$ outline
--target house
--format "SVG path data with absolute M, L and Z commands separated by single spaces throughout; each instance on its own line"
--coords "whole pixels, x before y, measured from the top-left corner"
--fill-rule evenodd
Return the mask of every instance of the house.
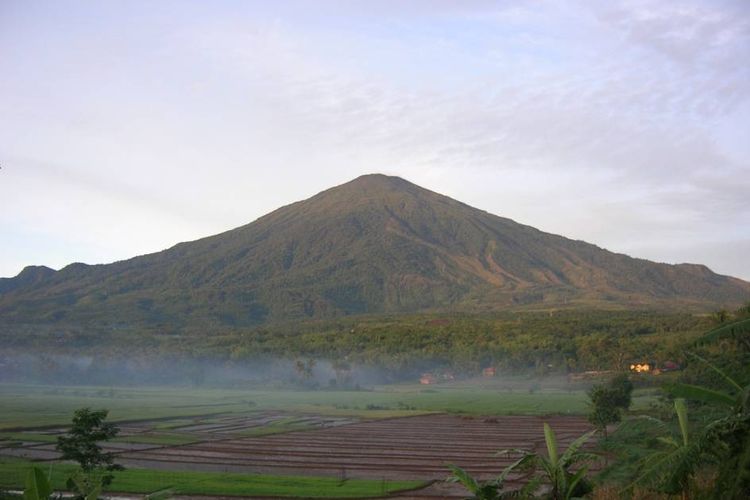
M 496 376 L 496 368 L 494 367 L 487 367 L 482 370 L 482 376 L 485 377 L 492 377 Z
M 635 372 L 638 373 L 648 373 L 652 370 L 653 366 L 653 364 L 647 363 L 643 362 L 645 363 L 634 363 L 630 365 L 630 370 Z
M 672 371 L 676 371 L 681 369 L 681 367 L 678 363 L 671 361 L 665 361 L 662 366 L 661 371 L 664 372 Z
M 431 373 L 423 373 L 420 379 L 420 384 L 425 385 L 429 385 L 434 384 L 437 382 L 437 378 Z

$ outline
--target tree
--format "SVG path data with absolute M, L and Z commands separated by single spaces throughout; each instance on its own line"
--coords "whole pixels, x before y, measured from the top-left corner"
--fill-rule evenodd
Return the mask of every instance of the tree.
M 632 393 L 634 388 L 633 384 L 626 373 L 619 373 L 611 379 L 608 386 L 614 393 L 614 401 L 615 406 L 625 411 L 630 408 L 632 401 Z
M 313 358 L 309 358 L 306 362 L 302 360 L 297 360 L 295 363 L 295 370 L 302 383 L 305 385 L 311 385 L 314 376 L 313 369 L 315 368 L 316 362 Z
M 598 384 L 594 386 L 588 391 L 588 395 L 591 401 L 591 411 L 588 417 L 589 421 L 607 437 L 607 426 L 610 424 L 620 422 L 622 417 L 621 412 L 630 408 L 632 397 L 633 385 L 625 373 L 616 376 L 607 384 Z
M 621 418 L 621 410 L 615 405 L 616 397 L 613 391 L 604 386 L 599 385 L 593 387 L 589 390 L 588 395 L 591 400 L 591 411 L 588 416 L 588 420 L 607 438 L 607 425 L 620 422 Z
M 721 324 L 725 323 L 728 319 L 729 318 L 729 314 L 727 310 L 723 309 L 716 311 L 713 316 L 714 316 L 715 321 L 720 324 Z
M 351 366 L 347 360 L 345 358 L 341 359 L 335 359 L 331 362 L 331 366 L 335 373 L 335 379 L 337 387 L 345 387 L 350 385 L 351 381 Z
M 112 439 L 119 433 L 119 428 L 114 424 L 105 422 L 109 410 L 92 410 L 88 408 L 82 408 L 75 411 L 72 421 L 72 427 L 66 436 L 59 437 L 56 448 L 62 455 L 62 460 L 73 460 L 79 464 L 83 475 L 75 480 L 68 480 L 68 487 L 78 492 L 80 498 L 88 496 L 78 486 L 85 483 L 94 491 L 95 487 L 90 483 L 97 482 L 103 487 L 110 485 L 114 477 L 110 472 L 124 469 L 121 465 L 115 464 L 113 453 L 104 453 L 98 443 Z

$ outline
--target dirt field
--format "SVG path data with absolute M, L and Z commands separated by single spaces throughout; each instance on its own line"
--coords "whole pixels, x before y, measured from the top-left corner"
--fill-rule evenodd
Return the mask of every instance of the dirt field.
M 496 451 L 507 448 L 522 448 L 543 451 L 543 421 L 550 422 L 563 446 L 590 428 L 581 417 L 555 417 L 547 418 L 520 416 L 488 419 L 441 415 L 425 416 L 360 422 L 319 429 L 268 436 L 211 440 L 189 445 L 126 451 L 120 455 L 120 461 L 127 465 L 169 469 L 329 475 L 364 478 L 444 479 L 447 474 L 446 464 L 457 464 L 480 476 L 488 476 L 496 473 L 511 462 L 512 458 L 495 456 Z M 220 432 L 220 427 L 201 426 L 200 431 Z
M 177 445 L 111 443 L 110 449 L 118 453 L 118 462 L 128 467 L 168 470 L 207 471 L 330 476 L 339 478 L 396 479 L 419 479 L 436 482 L 422 491 L 405 494 L 401 498 L 442 498 L 462 495 L 462 487 L 441 483 L 449 474 L 447 464 L 457 464 L 479 478 L 492 478 L 516 458 L 495 455 L 500 449 L 519 448 L 546 453 L 543 434 L 543 423 L 548 422 L 556 432 L 560 447 L 565 448 L 571 441 L 591 428 L 583 417 L 556 416 L 552 417 L 512 416 L 485 418 L 443 414 L 365 421 L 355 419 L 274 413 L 259 413 L 245 417 L 230 416 L 171 424 L 159 423 L 175 435 L 192 437 L 195 442 Z M 54 458 L 54 445 L 47 443 L 29 444 L 18 448 L 0 450 L 1 454 L 47 459 Z M 123 433 L 134 440 L 155 433 L 154 423 L 146 422 L 123 426 Z M 277 434 L 252 436 L 247 433 L 263 433 L 275 427 L 283 431 Z
M 543 422 L 547 421 L 555 429 L 561 446 L 565 446 L 590 428 L 587 422 L 579 417 L 531 417 L 469 418 L 450 415 L 426 416 L 359 422 L 313 430 L 260 437 L 237 438 L 209 441 L 178 447 L 168 447 L 122 453 L 121 461 L 127 465 L 154 468 L 337 476 L 341 478 L 372 478 L 437 480 L 434 484 L 422 491 L 405 494 L 401 498 L 432 498 L 459 497 L 465 494 L 460 486 L 441 484 L 448 475 L 447 464 L 457 464 L 482 479 L 492 477 L 515 459 L 507 456 L 495 456 L 499 449 L 520 448 L 544 452 Z

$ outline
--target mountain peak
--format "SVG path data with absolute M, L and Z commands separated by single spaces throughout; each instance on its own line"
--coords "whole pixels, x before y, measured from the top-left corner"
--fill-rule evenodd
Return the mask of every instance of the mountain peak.
M 348 182 L 347 184 L 356 185 L 388 185 L 411 184 L 403 178 L 396 176 L 392 176 L 380 173 L 371 173 L 369 174 L 364 174 Z
M 693 307 L 703 309 L 737 305 L 750 298 L 750 283 L 715 274 L 703 266 L 659 264 L 610 252 L 587 243 L 549 234 L 469 206 L 395 176 L 368 174 L 277 210 L 245 226 L 193 242 L 183 243 L 165 251 L 103 266 L 73 265 L 49 278 L 54 271 L 38 268 L 25 271 L 22 277 L 0 281 L 0 318 L 23 325 L 47 321 L 94 321 L 153 326 L 162 324 L 241 327 L 267 322 L 355 314 L 395 313 L 440 310 L 488 311 L 520 307 Z
M 362 175 L 348 182 L 332 189 L 351 189 L 367 191 L 411 191 L 418 190 L 427 191 L 418 186 L 398 176 L 391 176 L 379 173 L 368 174 Z
M 46 266 L 37 266 L 31 265 L 25 267 L 15 278 L 0 278 L 0 293 L 10 291 L 16 288 L 31 286 L 42 282 L 56 273 L 56 271 Z
M 343 184 L 333 187 L 321 192 L 309 199 L 298 203 L 306 208 L 296 214 L 308 217 L 312 212 L 327 217 L 360 209 L 364 206 L 368 206 L 374 210 L 386 211 L 413 201 L 421 200 L 426 201 L 428 197 L 435 201 L 441 198 L 444 202 L 448 198 L 423 188 L 400 177 L 376 173 L 363 175 Z M 285 208 L 290 208 L 298 204 L 294 204 Z

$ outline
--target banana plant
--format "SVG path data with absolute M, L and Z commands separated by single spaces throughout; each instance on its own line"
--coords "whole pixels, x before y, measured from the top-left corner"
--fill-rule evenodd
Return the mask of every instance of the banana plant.
M 81 470 L 77 470 L 73 475 L 69 477 L 66 483 L 67 488 L 74 492 L 76 500 L 97 500 L 101 494 L 104 487 L 105 482 L 104 474 L 93 471 L 87 473 Z
M 662 435 L 655 439 L 660 446 L 641 459 L 636 477 L 624 490 L 628 490 L 635 486 L 643 486 L 669 494 L 678 494 L 687 499 L 691 493 L 693 477 L 706 466 L 715 467 L 718 476 L 712 487 L 712 496 L 716 499 L 750 499 L 750 385 L 742 386 L 717 367 L 696 354 L 688 353 L 691 357 L 705 364 L 719 375 L 727 387 L 727 392 L 690 384 L 678 383 L 666 388 L 675 398 L 674 407 L 679 427 L 678 433 L 672 433 L 664 422 L 645 416 L 639 419 L 661 430 Z M 686 399 L 701 402 L 722 411 L 723 415 L 710 422 L 694 436 L 690 436 Z
M 36 467 L 32 467 L 27 474 L 23 496 L 24 500 L 47 500 L 52 493 L 52 489 L 48 479 L 40 469 Z
M 743 318 L 733 322 L 719 326 L 703 335 L 694 343 L 697 345 L 703 345 L 713 343 L 719 340 L 730 338 L 737 340 L 750 350 L 750 338 L 747 333 L 750 333 L 750 318 Z M 746 308 L 750 309 L 750 303 Z
M 448 467 L 452 470 L 452 476 L 447 479 L 447 481 L 461 484 L 473 495 L 465 500 L 502 500 L 520 498 L 527 498 L 538 488 L 538 481 L 532 480 L 519 490 L 503 491 L 508 475 L 514 472 L 525 469 L 530 459 L 524 456 L 504 469 L 499 476 L 493 479 L 484 481 L 480 481 L 471 476 L 467 471 L 451 463 Z
M 624 490 L 629 490 L 637 485 L 649 487 L 668 494 L 681 494 L 685 499 L 689 495 L 690 487 L 690 482 L 698 466 L 701 462 L 704 454 L 699 440 L 690 440 L 687 407 L 684 399 L 678 397 L 674 402 L 674 408 L 678 419 L 679 429 L 679 436 L 668 434 L 656 438 L 661 447 L 643 458 L 641 462 L 639 476 Z M 656 424 L 666 430 L 666 424 L 654 419 Z
M 544 433 L 547 452 L 547 456 L 523 450 L 515 449 L 501 451 L 500 454 L 521 453 L 523 457 L 511 467 L 511 472 L 516 469 L 537 470 L 541 472 L 541 480 L 549 485 L 549 491 L 547 497 L 551 500 L 567 500 L 579 497 L 591 491 L 591 487 L 586 478 L 589 463 L 600 459 L 598 454 L 581 450 L 583 446 L 597 431 L 591 431 L 574 440 L 562 454 L 560 455 L 556 436 L 549 424 L 544 423 Z M 576 468 L 575 472 L 571 469 Z
M 709 423 L 700 435 L 699 442 L 700 450 L 718 464 L 718 476 L 714 488 L 714 499 L 741 499 L 750 498 L 750 384 L 743 386 L 714 365 L 696 354 L 689 354 L 694 358 L 710 367 L 723 379 L 729 392 L 688 384 L 676 384 L 669 389 L 672 394 L 724 409 L 724 416 Z

